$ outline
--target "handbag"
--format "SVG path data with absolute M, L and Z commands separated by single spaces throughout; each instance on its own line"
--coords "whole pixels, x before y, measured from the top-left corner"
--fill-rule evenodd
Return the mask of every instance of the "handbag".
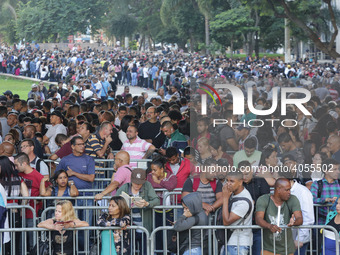
M 31 255 L 49 255 L 50 253 L 49 246 L 49 242 L 47 239 L 44 241 L 38 240 L 38 243 L 31 249 L 30 254 Z M 51 244 L 51 254 L 53 254 L 53 247 Z
M 100 231 L 97 235 L 97 238 L 95 238 L 94 243 L 90 246 L 89 255 L 96 255 L 101 254 L 101 235 Z M 98 248 L 99 245 L 99 249 Z M 99 254 L 98 252 L 99 251 Z

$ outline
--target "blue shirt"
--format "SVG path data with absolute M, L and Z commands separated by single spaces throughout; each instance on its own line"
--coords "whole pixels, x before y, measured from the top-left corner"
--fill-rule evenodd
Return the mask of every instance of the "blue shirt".
M 74 171 L 81 174 L 95 174 L 95 163 L 93 158 L 85 154 L 81 156 L 75 156 L 73 153 L 69 155 L 62 158 L 59 164 L 56 169 L 56 171 L 63 169 L 64 170 L 69 170 L 68 167 Z M 85 181 L 78 178 L 74 176 L 70 176 L 68 180 L 73 180 L 77 189 L 91 189 L 92 187 L 92 182 Z
M 105 82 L 101 82 L 102 86 L 101 92 L 101 96 L 103 97 L 107 96 L 108 91 L 111 89 L 111 86 L 109 82 L 107 81 L 103 81 Z
M 158 70 L 158 67 L 157 66 L 153 66 L 151 69 L 152 80 L 153 79 L 155 79 L 156 78 L 156 74 Z

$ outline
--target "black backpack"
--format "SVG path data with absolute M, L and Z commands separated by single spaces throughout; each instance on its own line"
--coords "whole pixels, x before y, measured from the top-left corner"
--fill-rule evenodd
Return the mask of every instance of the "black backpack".
M 243 218 L 239 223 L 238 225 L 241 225 L 244 221 L 250 214 L 253 206 L 251 201 L 247 198 L 243 197 L 237 197 L 229 200 L 229 204 L 228 209 L 230 213 L 232 205 L 235 202 L 243 200 L 247 202 L 249 206 L 249 208 L 247 212 Z M 217 229 L 216 232 L 216 238 L 220 246 L 225 244 L 225 239 L 228 242 L 232 234 L 233 230 L 234 229 L 228 229 L 227 232 L 227 239 L 225 236 L 225 229 Z M 221 207 L 217 210 L 219 210 L 217 214 L 216 223 L 215 225 L 219 226 L 223 226 L 224 224 L 223 225 L 222 207 Z

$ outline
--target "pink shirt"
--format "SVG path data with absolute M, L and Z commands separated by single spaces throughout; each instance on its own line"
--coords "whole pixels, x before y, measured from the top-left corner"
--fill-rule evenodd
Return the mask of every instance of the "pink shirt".
M 123 185 L 131 182 L 131 172 L 129 169 L 129 167 L 132 171 L 132 169 L 129 165 L 125 165 L 118 168 L 116 174 L 115 172 L 113 181 L 117 181 L 119 184 L 119 188 Z M 111 194 L 113 197 L 116 193 L 116 190 L 114 190 Z
M 151 145 L 151 143 L 149 143 L 142 139 L 137 136 L 137 137 L 133 143 L 131 144 L 129 140 L 126 140 L 123 144 L 121 150 L 127 151 L 128 152 L 130 156 L 130 160 L 133 159 L 142 159 L 147 151 Z M 134 162 L 129 164 L 132 165 L 130 166 L 137 167 L 137 162 Z

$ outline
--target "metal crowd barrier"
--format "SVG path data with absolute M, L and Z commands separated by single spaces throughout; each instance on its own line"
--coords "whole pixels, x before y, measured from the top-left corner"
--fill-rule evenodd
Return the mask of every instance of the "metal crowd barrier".
M 261 255 L 264 251 L 263 236 L 263 229 L 256 225 L 249 226 L 195 226 L 188 230 L 189 241 L 188 245 L 185 249 L 185 251 L 189 251 L 193 248 L 199 247 L 198 246 L 192 247 L 191 241 L 192 231 L 196 230 L 200 230 L 200 243 L 201 255 L 210 254 L 226 254 L 226 246 L 228 246 L 227 238 L 225 238 L 224 243 L 219 245 L 216 236 L 216 230 L 225 230 L 225 237 L 227 237 L 227 232 L 233 230 L 242 230 L 246 229 L 259 230 L 261 231 Z M 334 233 L 335 237 L 335 243 L 339 244 L 339 234 L 335 228 L 331 226 L 325 225 L 320 226 L 316 225 L 303 225 L 305 226 L 292 227 L 292 229 L 297 229 L 298 232 L 300 228 L 301 229 L 305 229 L 316 230 L 325 229 L 330 231 Z M 165 232 L 166 237 L 168 233 L 166 232 L 173 230 L 173 227 L 165 226 L 156 228 L 150 235 L 150 240 L 151 250 L 150 254 L 156 254 L 157 252 L 155 248 L 156 242 L 155 243 L 156 237 L 160 231 Z M 174 254 L 182 254 L 183 250 L 180 251 L 180 233 L 176 232 L 176 240 L 177 252 Z M 211 244 L 206 245 L 206 234 L 209 230 L 213 232 L 213 240 Z M 295 247 L 295 243 L 287 243 L 287 231 L 283 231 L 285 232 L 285 255 L 289 255 L 288 254 L 287 246 L 290 245 Z M 164 238 L 164 249 L 159 253 L 167 254 L 168 250 L 168 237 Z M 309 254 L 313 254 L 313 246 L 312 238 L 310 235 L 309 250 Z M 240 252 L 240 247 L 243 246 L 238 239 L 237 248 L 237 254 L 245 254 Z M 323 254 L 325 254 L 325 235 L 323 230 L 322 236 L 323 240 Z M 340 255 L 339 249 L 339 245 L 336 246 L 336 255 Z M 276 251 L 276 242 L 274 241 L 272 246 L 274 251 Z M 252 255 L 253 253 L 251 247 L 249 247 L 249 254 Z M 284 226 L 279 226 L 284 230 L 290 227 Z M 276 233 L 273 233 L 273 240 L 275 240 Z M 300 255 L 300 249 L 297 250 L 298 255 Z M 298 240 L 298 245 L 300 244 L 300 240 Z
M 99 167 L 101 168 L 96 167 L 96 172 L 105 172 L 109 173 L 115 170 L 113 168 L 114 163 L 114 159 L 96 159 L 94 160 L 97 164 L 99 163 L 103 163 L 104 165 L 103 167 Z M 153 161 L 150 159 L 132 159 L 130 160 L 130 164 L 133 163 L 137 163 L 137 166 L 132 168 L 141 168 L 146 169 L 147 167 L 147 163 Z M 59 165 L 60 159 L 56 160 L 46 159 L 44 159 L 44 162 L 48 165 L 49 169 L 49 173 L 51 177 L 51 173 L 52 165 L 54 163 Z
M 105 231 L 109 231 L 110 238 L 115 230 L 119 230 L 119 232 L 115 232 L 115 236 L 119 235 L 121 247 L 118 250 L 117 254 L 124 254 L 124 249 L 130 249 L 130 254 L 150 254 L 150 247 L 149 242 L 150 236 L 148 231 L 144 227 L 136 226 L 130 226 L 125 229 L 130 231 L 130 238 L 131 242 L 129 247 L 124 247 L 124 244 L 121 229 L 120 227 L 90 227 L 70 228 L 66 230 L 72 231 L 72 254 L 76 255 L 83 254 L 89 254 L 90 250 L 96 254 L 100 254 L 100 232 Z M 55 254 L 51 252 L 58 241 L 61 247 L 61 255 L 68 247 L 64 246 L 63 242 L 59 242 L 67 236 L 64 236 L 65 233 L 61 233 L 61 237 L 59 241 L 53 239 L 52 231 L 44 228 L 13 228 L 11 229 L 0 229 L 0 251 L 4 254 L 39 254 L 39 250 L 40 244 L 45 243 L 50 254 Z M 4 245 L 2 232 L 8 232 L 15 236 L 15 233 L 22 233 L 25 237 L 28 233 L 32 233 L 36 241 L 30 244 L 30 248 L 25 242 L 18 253 L 16 249 L 20 244 L 16 239 L 11 239 L 8 246 Z M 136 235 L 139 231 L 145 235 L 146 247 L 135 246 Z M 110 239 L 109 250 L 110 254 L 114 254 L 114 250 L 118 247 L 113 247 Z M 84 239 L 80 239 L 81 232 L 84 232 Z M 89 235 L 91 231 L 97 234 L 94 236 Z M 145 247 L 146 253 L 142 252 Z M 79 247 L 83 247 L 83 249 L 79 249 Z M 9 247 L 10 251 L 7 250 Z

